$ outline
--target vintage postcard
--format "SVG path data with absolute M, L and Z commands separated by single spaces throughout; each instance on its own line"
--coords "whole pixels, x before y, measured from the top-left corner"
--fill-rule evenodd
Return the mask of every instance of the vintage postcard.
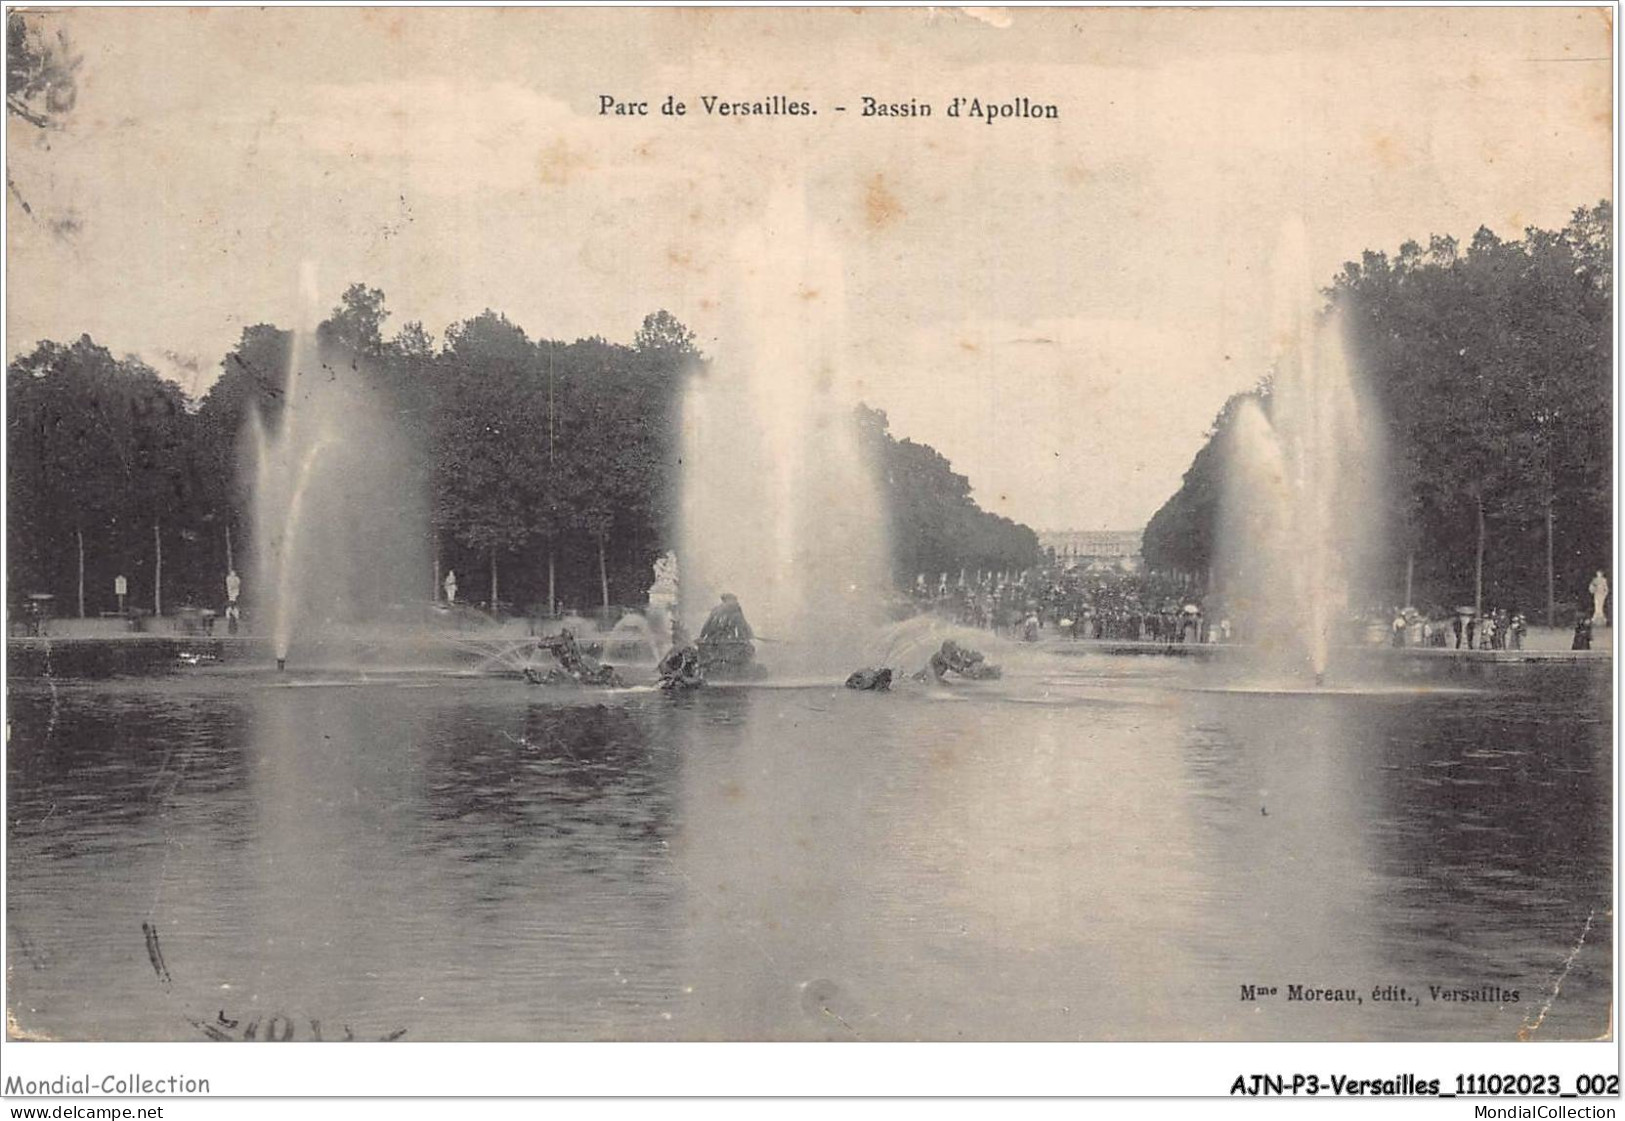
M 1613 8 L 11 8 L 7 9 L 5 995 L 11 1094 L 219 1094 L 201 1066 L 51 1083 L 51 1041 L 744 1042 L 1575 1042 L 1614 1038 Z M 1617 1065 L 1577 1074 L 1558 1047 L 1529 1072 L 1425 1068 L 1345 1081 L 1324 1094 L 1617 1094 Z M 1186 1091 L 1237 1093 L 1228 1076 Z

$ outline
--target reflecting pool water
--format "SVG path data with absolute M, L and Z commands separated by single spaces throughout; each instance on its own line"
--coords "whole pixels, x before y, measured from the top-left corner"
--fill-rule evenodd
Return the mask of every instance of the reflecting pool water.
M 1612 890 L 1608 667 L 1500 666 L 1363 692 L 1250 689 L 1190 659 L 1032 655 L 999 680 L 868 695 L 828 686 L 713 688 L 674 698 L 645 687 L 602 694 L 416 673 L 277 677 L 228 669 L 100 681 L 12 681 L 10 697 L 8 941 L 13 1032 L 62 1039 L 315 1038 L 501 1040 L 658 1039 L 1487 1039 L 1592 1037 L 1609 1031 Z

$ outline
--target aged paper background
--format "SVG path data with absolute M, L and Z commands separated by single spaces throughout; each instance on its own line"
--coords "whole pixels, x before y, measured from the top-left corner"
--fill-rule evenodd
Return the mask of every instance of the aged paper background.
M 1308 224 L 1312 276 L 1328 278 L 1358 253 L 1446 232 L 1465 242 L 1481 223 L 1510 238 L 1529 225 L 1558 228 L 1573 208 L 1608 195 L 1611 163 L 1611 30 L 1605 9 L 1321 9 L 1317 10 L 672 10 L 65 11 L 59 16 L 86 55 L 72 128 L 47 139 L 14 127 L 10 154 L 16 182 L 40 203 L 40 220 L 12 222 L 9 352 L 87 331 L 116 352 L 135 351 L 201 392 L 244 325 L 295 320 L 298 248 L 316 260 L 330 289 L 360 279 L 387 292 L 395 324 L 421 319 L 431 330 L 491 306 L 537 336 L 628 338 L 648 310 L 667 305 L 715 350 L 722 341 L 730 246 L 780 184 L 798 184 L 844 255 L 849 361 L 898 430 L 944 450 L 990 508 L 1042 529 L 1139 526 L 1174 487 L 1220 403 L 1268 364 L 1269 257 L 1287 212 Z M 943 115 L 952 97 L 1055 104 L 1059 120 L 951 121 Z M 819 116 L 717 119 L 698 103 L 707 93 L 727 100 L 806 99 Z M 930 120 L 860 118 L 862 96 L 935 106 Z M 600 95 L 650 102 L 649 118 L 600 117 Z M 658 115 L 668 93 L 690 103 L 686 118 Z M 1104 422 L 1080 424 L 1080 402 L 1090 402 Z
M 300 266 L 314 264 L 327 303 L 354 280 L 386 291 L 394 326 L 420 320 L 432 333 L 490 307 L 538 338 L 628 340 L 651 309 L 671 309 L 710 355 L 729 355 L 739 232 L 762 222 L 774 199 L 793 196 L 842 263 L 839 364 L 862 399 L 887 412 L 894 432 L 942 450 L 985 508 L 1038 528 L 1118 530 L 1141 526 L 1176 487 L 1223 402 L 1255 382 L 1277 349 L 1268 309 L 1281 298 L 1270 261 L 1285 217 L 1304 224 L 1311 276 L 1330 279 L 1345 260 L 1441 232 L 1467 242 L 1482 224 L 1510 239 L 1532 225 L 1551 230 L 1612 191 L 1613 27 L 1608 9 L 666 9 L 67 9 L 48 13 L 83 56 L 67 128 L 9 127 L 7 357 L 86 333 L 116 354 L 134 354 L 199 397 L 247 326 L 300 321 Z M 1153 947 L 1113 1000 L 1147 1006 L 1155 1034 L 1181 1015 L 1148 985 L 1166 959 Z M 1014 884 L 979 884 L 1016 925 L 1044 920 L 1046 901 Z M 703 1027 L 700 1038 L 781 1037 L 771 1013 L 758 1022 Z M 1053 115 L 973 118 L 970 101 L 1054 108 Z M 1028 1038 L 1020 1012 L 990 1013 L 989 1038 Z M 705 99 L 813 112 L 717 115 Z M 532 1038 L 517 1019 L 475 1028 L 469 1038 Z M 1085 1038 L 1145 1038 L 1137 1025 L 1082 1028 Z M 931 115 L 865 115 L 868 100 Z M 980 995 L 958 993 L 950 1001 L 970 1016 Z

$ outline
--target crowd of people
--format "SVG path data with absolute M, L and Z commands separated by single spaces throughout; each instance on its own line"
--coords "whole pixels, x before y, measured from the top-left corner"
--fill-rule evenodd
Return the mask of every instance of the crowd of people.
M 1017 572 L 963 573 L 953 582 L 944 573 L 934 582 L 919 576 L 905 614 L 928 614 L 1014 640 L 1037 641 L 1045 630 L 1063 639 L 1198 644 L 1238 642 L 1248 639 L 1222 610 L 1204 611 L 1204 598 L 1189 583 L 1159 575 L 1111 570 L 1040 568 Z M 1529 628 L 1523 612 L 1500 607 L 1427 612 L 1409 606 L 1393 609 L 1385 619 L 1380 609 L 1346 617 L 1351 640 L 1381 643 L 1385 627 L 1389 645 L 1495 651 L 1523 649 Z M 739 680 L 762 676 L 766 671 L 755 662 L 755 635 L 736 596 L 724 594 L 707 618 L 696 643 L 675 626 L 672 647 L 657 667 L 661 687 L 669 690 L 699 687 L 709 678 Z M 611 667 L 600 665 L 582 651 L 569 630 L 559 636 L 537 640 L 536 654 L 549 653 L 556 664 L 545 671 L 527 669 L 526 677 L 538 683 L 571 680 L 584 684 L 620 684 Z M 987 663 L 980 653 L 947 640 L 913 679 L 941 683 L 950 672 L 969 679 L 998 678 L 1000 668 Z M 862 668 L 846 681 L 848 688 L 886 691 L 894 680 L 891 669 Z M 1594 615 L 1582 610 L 1573 638 L 1573 650 L 1590 650 Z M 1592 589 L 1599 616 L 1608 590 L 1600 574 Z
M 1228 619 L 1209 620 L 1186 582 L 1154 574 L 1042 568 L 1013 573 L 963 573 L 955 581 L 942 573 L 934 582 L 921 574 L 912 590 L 914 611 L 936 614 L 961 624 L 1014 639 L 1035 640 L 1045 630 L 1073 640 L 1148 641 L 1170 643 L 1231 641 L 1234 629 Z
M 1016 573 L 969 573 L 916 578 L 912 609 L 1014 639 L 1033 639 L 1045 632 L 1067 639 L 1175 644 L 1248 642 L 1245 619 L 1233 618 L 1219 597 L 1206 596 L 1188 581 L 1155 573 L 1135 573 L 1112 570 L 1040 568 Z M 1423 647 L 1512 652 L 1524 649 L 1530 627 L 1525 613 L 1513 607 L 1490 606 L 1481 613 L 1471 608 L 1422 610 L 1409 606 L 1384 611 L 1379 607 L 1350 614 L 1344 621 L 1350 643 L 1381 643 L 1385 638 L 1394 647 Z M 1594 620 L 1603 608 L 1584 603 L 1575 625 L 1572 650 L 1590 649 Z M 1600 574 L 1590 589 L 1599 606 L 1609 592 Z
M 1486 610 L 1481 621 L 1473 610 L 1425 613 L 1412 606 L 1394 609 L 1389 627 L 1390 643 L 1395 649 L 1414 646 L 1476 650 L 1522 650 L 1528 631 L 1528 620 L 1521 611 L 1493 608 Z

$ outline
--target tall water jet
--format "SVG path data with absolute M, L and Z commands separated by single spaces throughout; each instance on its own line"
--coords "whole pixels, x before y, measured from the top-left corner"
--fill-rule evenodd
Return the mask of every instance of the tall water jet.
M 1301 223 L 1288 225 L 1278 259 L 1274 341 L 1278 351 L 1267 393 L 1242 401 L 1226 433 L 1225 468 L 1215 578 L 1224 608 L 1246 640 L 1275 669 L 1312 672 L 1318 683 L 1327 671 L 1335 646 L 1353 639 L 1352 611 L 1370 590 L 1382 556 L 1383 449 L 1377 424 L 1347 352 L 1341 314 L 1315 307 L 1316 290 L 1308 278 L 1306 241 Z
M 253 413 L 248 420 L 254 533 L 253 565 L 247 582 L 259 633 L 268 635 L 280 670 L 296 640 L 329 641 L 360 625 L 411 621 L 410 602 L 428 567 L 425 500 L 420 470 L 372 381 L 372 371 L 350 348 L 322 336 L 314 268 L 301 268 L 301 315 L 290 345 L 279 411 L 273 419 Z
M 889 577 L 889 553 L 875 465 L 857 427 L 855 380 L 840 362 L 845 294 L 841 258 L 829 236 L 811 221 L 799 187 L 775 191 L 760 222 L 739 234 L 732 255 L 733 280 L 719 352 L 709 372 L 691 379 L 683 404 L 679 611 L 693 634 L 725 591 L 738 596 L 754 629 L 769 642 L 759 656 L 777 674 L 833 670 L 849 663 L 880 616 L 882 594 Z

